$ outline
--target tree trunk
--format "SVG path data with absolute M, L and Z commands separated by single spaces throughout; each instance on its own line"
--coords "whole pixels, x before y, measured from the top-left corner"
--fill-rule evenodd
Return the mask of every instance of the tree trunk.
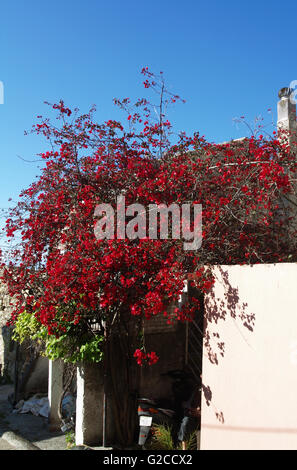
M 137 402 L 139 386 L 140 372 L 139 367 L 133 357 L 136 342 L 135 321 L 131 328 L 130 321 L 125 326 L 121 325 L 117 325 L 117 332 L 113 330 L 112 334 L 107 334 L 106 349 L 106 353 L 108 385 L 107 387 L 111 396 L 112 407 L 115 422 L 116 436 L 119 443 L 123 446 L 128 446 L 135 442 L 136 432 L 138 423 L 137 412 Z

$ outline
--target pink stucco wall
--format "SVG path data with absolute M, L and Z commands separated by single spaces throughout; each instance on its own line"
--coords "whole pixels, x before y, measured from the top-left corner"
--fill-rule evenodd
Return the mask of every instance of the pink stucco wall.
M 203 383 L 201 429 L 201 449 L 297 449 L 297 264 L 284 263 L 273 265 L 238 266 L 223 266 L 214 268 L 216 279 L 213 292 L 206 297 L 206 335 L 204 339 L 203 364 Z

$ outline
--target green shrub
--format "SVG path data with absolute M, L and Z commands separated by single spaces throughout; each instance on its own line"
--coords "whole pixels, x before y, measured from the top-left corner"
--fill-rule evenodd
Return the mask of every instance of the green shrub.
M 172 430 L 170 426 L 162 424 L 154 424 L 152 430 L 152 435 L 149 441 L 146 445 L 146 449 L 153 450 L 181 450 L 182 448 L 180 443 L 177 447 L 175 444 L 172 435 Z M 186 441 L 186 450 L 197 450 L 197 435 L 195 430 L 189 437 Z
M 49 335 L 47 328 L 38 321 L 33 314 L 25 311 L 19 315 L 14 325 L 13 339 L 21 343 L 26 340 L 31 340 L 43 345 L 43 349 L 42 354 L 53 360 L 61 358 L 65 362 L 76 363 L 84 361 L 87 362 L 101 362 L 103 357 L 102 345 L 103 343 L 103 335 L 99 334 L 95 334 L 89 331 L 83 332 L 70 322 L 64 324 L 66 332 L 57 336 L 53 334 Z
M 149 449 L 154 450 L 173 450 L 175 449 L 173 440 L 172 435 L 172 431 L 169 425 L 161 424 L 159 425 L 154 425 L 152 429 L 152 435 L 150 441 L 148 445 Z
M 74 431 L 70 431 L 66 433 L 65 434 L 65 440 L 67 445 L 67 449 L 70 449 L 75 446 L 75 435 Z

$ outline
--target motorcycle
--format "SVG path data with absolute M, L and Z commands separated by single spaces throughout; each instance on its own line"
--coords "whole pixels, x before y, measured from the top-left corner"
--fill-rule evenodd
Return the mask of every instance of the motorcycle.
M 164 377 L 169 377 L 172 381 L 171 385 L 172 389 L 172 394 L 174 398 L 173 404 L 169 401 L 159 401 L 146 398 L 140 398 L 138 401 L 139 433 L 138 445 L 144 447 L 152 428 L 153 424 L 166 424 L 172 428 L 176 428 L 177 424 L 180 419 L 180 412 L 179 408 L 185 392 L 190 388 L 190 378 L 189 374 L 182 370 L 172 370 L 161 375 Z M 169 403 L 171 406 L 167 408 Z
M 174 418 L 175 414 L 174 410 L 159 407 L 157 403 L 153 400 L 142 398 L 138 399 L 138 407 L 139 427 L 140 425 L 138 444 L 143 447 L 146 442 L 152 427 L 153 420 L 155 424 L 171 424 Z

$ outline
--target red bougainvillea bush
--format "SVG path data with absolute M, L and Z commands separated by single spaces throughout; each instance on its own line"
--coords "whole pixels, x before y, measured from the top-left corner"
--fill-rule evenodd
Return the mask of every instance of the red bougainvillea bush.
M 139 338 L 144 318 L 165 315 L 169 322 L 190 320 L 198 301 L 190 299 L 181 307 L 168 311 L 168 305 L 176 304 L 189 273 L 195 286 L 206 293 L 211 287 L 213 282 L 207 267 L 216 264 L 266 263 L 296 260 L 296 243 L 294 233 L 296 159 L 286 137 L 275 134 L 267 139 L 260 135 L 219 145 L 209 143 L 198 134 L 187 136 L 183 133 L 177 138 L 173 136 L 171 124 L 165 118 L 165 107 L 181 99 L 167 91 L 162 74 L 156 76 L 144 68 L 144 87 L 158 92 L 159 102 L 156 107 L 144 98 L 132 105 L 129 99 L 114 100 L 128 115 L 124 123 L 112 120 L 97 125 L 93 118 L 93 110 L 82 116 L 66 107 L 62 101 L 52 106 L 57 115 L 56 122 L 41 118 L 31 131 L 44 135 L 48 142 L 48 151 L 41 154 L 44 163 L 40 176 L 20 194 L 20 199 L 6 223 L 7 238 L 20 240 L 9 264 L 3 264 L 3 279 L 15 301 L 12 322 L 24 311 L 31 313 L 49 334 L 58 337 L 63 334 L 81 336 L 94 334 L 94 325 L 108 339 L 106 348 L 111 369 L 115 349 L 125 357 L 127 377 L 132 363 L 153 364 L 158 360 L 158 351 L 145 351 Z M 185 250 L 183 240 L 170 236 L 166 239 L 150 239 L 149 235 L 138 238 L 139 224 L 135 223 L 135 238 L 97 239 L 93 232 L 96 222 L 95 209 L 98 204 L 108 204 L 116 210 L 117 198 L 124 195 L 126 206 L 137 203 L 147 207 L 152 204 L 202 205 L 202 244 L 198 250 Z

